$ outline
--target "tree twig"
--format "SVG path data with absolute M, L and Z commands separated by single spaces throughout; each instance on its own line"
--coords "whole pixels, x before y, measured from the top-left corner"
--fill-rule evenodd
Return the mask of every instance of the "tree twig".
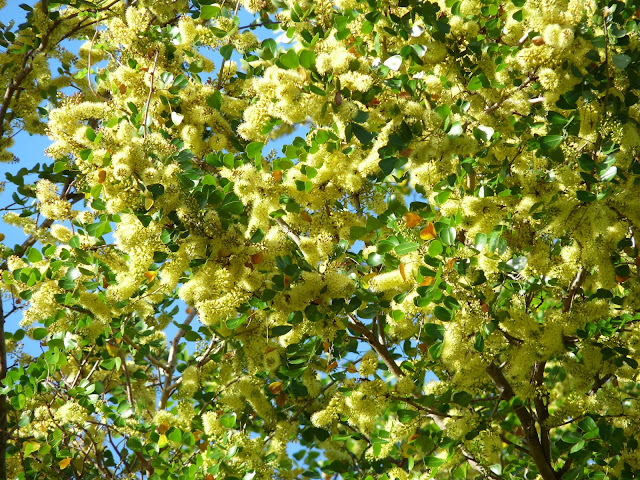
M 147 122 L 151 99 L 154 88 L 154 80 L 157 63 L 157 60 L 159 52 L 157 49 L 154 57 L 153 70 L 151 71 L 150 88 L 145 107 L 144 124 L 144 137 L 146 138 L 148 130 Z

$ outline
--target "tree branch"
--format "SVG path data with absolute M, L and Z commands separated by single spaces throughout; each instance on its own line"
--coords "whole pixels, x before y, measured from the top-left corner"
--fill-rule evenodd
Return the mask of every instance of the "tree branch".
M 545 480 L 557 480 L 556 474 L 546 457 L 538 435 L 534 419 L 528 409 L 521 403 L 516 402 L 513 407 L 515 413 L 521 423 L 525 433 L 525 439 L 529 448 L 529 452 L 537 467 L 541 476 Z M 499 366 L 492 362 L 486 369 L 487 373 L 501 392 L 506 401 L 510 401 L 516 396 L 511 386 L 503 374 Z
M 187 332 L 184 327 L 179 329 L 172 341 L 169 355 L 167 368 L 165 372 L 164 384 L 159 404 L 159 409 L 165 409 L 171 393 L 171 388 L 173 377 L 177 363 L 178 348 L 181 340 Z M 197 310 L 194 308 L 188 315 L 183 325 L 187 326 L 191 323 L 197 314 Z

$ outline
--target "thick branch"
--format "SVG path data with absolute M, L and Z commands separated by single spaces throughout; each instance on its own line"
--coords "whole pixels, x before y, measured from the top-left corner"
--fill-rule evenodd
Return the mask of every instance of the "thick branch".
M 350 322 L 348 322 L 348 328 L 362 335 L 383 361 L 392 374 L 399 380 L 404 374 L 385 345 L 378 340 L 377 333 L 370 330 L 354 316 L 350 315 Z M 479 463 L 470 452 L 460 445 L 460 451 L 467 460 L 471 467 L 485 476 L 496 480 L 500 480 L 503 478 L 496 474 Z M 446 426 L 444 422 L 444 415 L 429 412 L 428 415 L 441 430 L 446 430 Z
M 530 454 L 544 480 L 557 480 L 557 476 L 550 463 L 546 458 L 544 451 L 539 439 L 534 418 L 526 407 L 521 403 L 517 403 L 513 407 L 514 411 L 521 423 L 525 433 L 525 439 L 529 448 Z M 515 393 L 502 372 L 499 366 L 492 362 L 486 369 L 486 372 L 500 390 L 505 400 L 509 401 L 515 397 Z
M 541 362 L 537 362 L 534 366 L 532 379 L 537 390 L 534 399 L 534 405 L 536 410 L 537 420 L 540 427 L 540 439 L 544 454 L 547 461 L 550 465 L 551 459 L 551 452 L 549 431 L 544 424 L 549 417 L 548 409 L 539 390 L 542 386 L 544 381 L 544 370 L 547 363 L 543 361 Z

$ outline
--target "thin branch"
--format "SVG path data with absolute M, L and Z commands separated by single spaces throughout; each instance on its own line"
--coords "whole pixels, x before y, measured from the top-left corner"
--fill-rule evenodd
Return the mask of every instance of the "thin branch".
M 146 139 L 148 129 L 147 122 L 151 99 L 154 88 L 154 80 L 157 63 L 157 59 L 158 57 L 159 51 L 157 50 L 154 57 L 153 69 L 150 75 L 151 75 L 150 88 L 145 107 L 144 124 L 144 136 Z
M 296 245 L 299 249 L 301 248 L 301 244 L 299 236 L 294 232 L 293 231 L 289 225 L 281 218 L 276 218 L 275 221 Z
M 509 98 L 515 93 L 522 90 L 528 86 L 531 82 L 537 78 L 537 70 L 534 70 L 523 82 L 515 91 L 505 96 L 498 101 L 493 104 L 485 109 L 484 113 L 491 113 L 495 111 Z
M 96 24 L 95 32 L 91 41 L 88 53 L 88 57 L 87 62 L 88 63 L 87 70 L 87 79 L 89 88 L 92 93 L 97 97 L 97 94 L 93 87 L 92 83 L 91 72 L 91 55 L 94 44 L 98 34 L 98 27 L 100 23 Z
M 577 292 L 584 282 L 586 278 L 586 269 L 581 267 L 576 274 L 563 300 L 563 305 L 562 312 L 567 313 L 571 310 L 574 298 Z
M 164 384 L 158 408 L 161 410 L 165 409 L 171 393 L 170 389 L 172 384 L 174 374 L 177 363 L 177 357 L 180 341 L 187 332 L 183 326 L 176 334 L 171 343 L 171 347 L 170 349 L 167 368 L 165 372 Z M 197 310 L 194 308 L 191 313 L 189 313 L 184 323 L 185 327 L 191 323 L 197 314 Z

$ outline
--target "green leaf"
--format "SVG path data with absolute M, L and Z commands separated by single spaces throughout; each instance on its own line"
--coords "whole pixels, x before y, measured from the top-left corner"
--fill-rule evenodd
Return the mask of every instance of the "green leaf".
M 399 409 L 397 412 L 398 418 L 401 423 L 408 423 L 413 419 L 418 416 L 419 412 L 414 410 Z
M 488 238 L 486 234 L 482 233 L 477 233 L 475 239 L 474 245 L 477 251 L 478 250 L 482 250 L 487 243 Z
M 562 436 L 562 440 L 567 443 L 576 444 L 582 441 L 582 436 L 575 432 L 569 431 L 571 432 L 565 432 Z
M 484 339 L 482 335 L 478 332 L 475 337 L 474 345 L 474 349 L 480 352 L 484 351 Z
M 424 463 L 426 467 L 430 468 L 434 468 L 439 467 L 446 463 L 446 460 L 438 457 L 432 456 L 426 456 L 424 459 Z
M 257 229 L 253 234 L 250 240 L 253 243 L 257 243 L 261 242 L 265 235 L 263 231 L 261 229 Z
M 599 176 L 601 181 L 606 182 L 611 180 L 616 176 L 617 172 L 617 167 L 615 166 L 610 166 L 599 172 Z
M 300 62 L 297 54 L 293 49 L 289 49 L 286 53 L 279 58 L 280 63 L 287 69 L 295 69 L 300 66 Z
M 435 317 L 441 320 L 441 321 L 448 322 L 452 320 L 453 318 L 453 312 L 441 306 L 436 306 L 434 309 L 434 313 Z
M 370 266 L 377 266 L 382 264 L 384 260 L 383 256 L 377 253 L 371 253 L 368 257 L 366 261 L 366 263 Z
M 32 334 L 32 338 L 35 340 L 41 340 L 47 336 L 48 332 L 49 331 L 45 328 L 37 328 L 33 330 Z
M 221 109 L 222 103 L 222 96 L 220 92 L 221 91 L 217 91 L 207 97 L 206 101 L 209 106 L 219 111 Z
M 582 449 L 585 445 L 585 441 L 583 440 L 581 440 L 581 441 L 575 444 L 570 450 L 571 453 L 574 453 Z
M 419 244 L 414 242 L 406 242 L 400 244 L 396 246 L 394 250 L 395 250 L 396 254 L 400 256 L 405 255 L 414 251 L 419 247 Z
M 548 150 L 557 147 L 563 141 L 564 137 L 561 135 L 546 135 L 540 139 L 540 147 L 544 150 Z
M 628 67 L 631 61 L 631 59 L 628 55 L 624 54 L 614 54 L 612 57 L 612 61 L 615 67 L 622 70 Z
M 464 407 L 468 406 L 473 398 L 472 395 L 467 392 L 463 391 L 460 391 L 455 393 L 452 398 L 453 402 Z
M 229 60 L 234 51 L 234 47 L 231 43 L 220 48 L 219 53 L 220 51 L 220 55 L 225 59 L 223 60 Z
M 454 227 L 446 227 L 441 230 L 438 234 L 440 238 L 444 243 L 446 245 L 452 245 L 455 243 L 456 235 L 456 231 Z
M 442 244 L 439 240 L 435 239 L 430 243 L 428 252 L 430 256 L 436 256 L 442 254 L 444 250 L 444 248 Z
M 31 263 L 35 263 L 39 262 L 43 259 L 42 254 L 38 250 L 34 248 L 30 248 L 27 253 L 27 258 Z
M 463 132 L 463 130 L 461 122 L 457 121 L 452 123 L 450 128 L 448 132 L 447 133 L 447 137 L 451 139 L 454 139 L 460 136 Z
M 281 325 L 279 326 L 273 327 L 271 330 L 271 337 L 277 337 L 285 334 L 292 330 L 293 327 L 290 325 Z
M 96 133 L 95 132 L 92 127 L 87 127 L 85 135 L 86 135 L 87 139 L 88 139 L 92 142 L 94 142 L 97 137 Z
M 307 69 L 311 69 L 314 67 L 315 63 L 316 56 L 313 50 L 304 49 L 299 54 L 299 60 L 301 66 Z
M 202 5 L 200 18 L 207 20 L 216 17 L 220 14 L 221 10 L 219 6 L 213 5 Z
M 351 131 L 362 144 L 365 145 L 370 143 L 375 136 L 370 132 L 360 125 L 356 123 L 350 123 Z
M 264 144 L 263 142 L 253 142 L 249 144 L 248 144 L 246 148 L 246 152 L 248 157 L 254 159 L 252 158 L 257 158 L 261 157 Z
M 586 203 L 591 202 L 596 200 L 597 196 L 592 192 L 585 191 L 581 190 L 580 190 L 576 192 L 576 194 L 579 201 Z
M 223 427 L 228 428 L 232 428 L 235 426 L 236 420 L 236 414 L 234 413 L 224 413 L 220 418 L 220 423 Z
M 474 76 L 467 86 L 470 91 L 474 91 L 482 88 L 486 88 L 490 87 L 490 82 L 484 74 L 481 74 Z
M 132 436 L 127 440 L 126 444 L 128 448 L 134 451 L 138 451 L 138 452 L 143 450 L 143 447 L 141 441 L 138 437 Z
M 232 330 L 236 328 L 237 328 L 243 324 L 246 318 L 247 317 L 241 316 L 233 318 L 227 320 L 226 323 L 227 328 L 231 329 Z
M 527 263 L 527 258 L 523 256 L 519 256 L 509 260 L 505 263 L 508 271 L 517 272 L 521 271 L 526 267 Z
M 575 467 L 571 469 L 562 476 L 562 480 L 575 480 L 579 478 L 583 477 L 584 469 L 584 467 L 580 466 L 579 467 Z

